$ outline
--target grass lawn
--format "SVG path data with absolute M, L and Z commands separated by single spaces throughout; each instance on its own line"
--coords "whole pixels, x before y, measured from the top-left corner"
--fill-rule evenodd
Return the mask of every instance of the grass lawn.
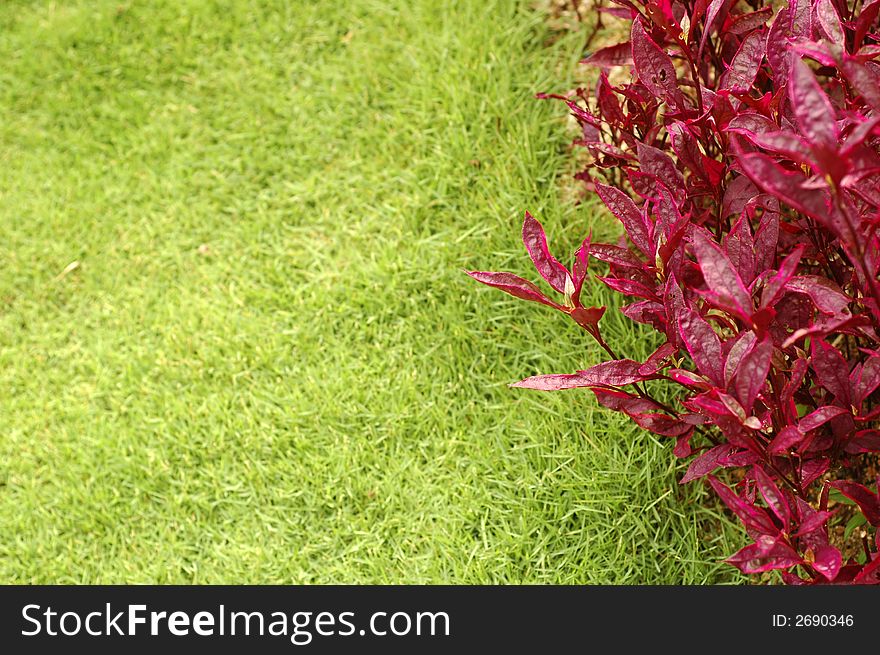
M 678 487 L 671 446 L 596 406 L 590 393 L 542 394 L 507 389 L 507 383 L 538 372 L 565 372 L 600 361 L 599 351 L 572 322 L 475 284 L 461 268 L 505 269 L 531 275 L 517 232 L 525 208 L 545 220 L 554 247 L 570 252 L 594 220 L 600 235 L 617 229 L 589 206 L 574 207 L 559 190 L 570 166 L 561 105 L 532 100 L 533 91 L 565 89 L 579 57 L 577 34 L 551 44 L 540 14 L 513 0 L 354 0 L 350 2 L 91 1 L 87 2 L 3 2 L 0 17 L 0 580 L 17 583 L 691 583 L 737 581 L 720 558 L 736 549 L 740 533 L 715 510 L 701 508 L 704 489 Z M 604 321 L 610 341 L 629 356 L 645 356 L 651 345 L 611 309 Z M 596 301 L 609 302 L 595 284 Z

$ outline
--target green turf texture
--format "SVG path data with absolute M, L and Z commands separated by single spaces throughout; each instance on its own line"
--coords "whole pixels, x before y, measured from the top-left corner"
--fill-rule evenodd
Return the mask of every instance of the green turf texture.
M 614 236 L 618 228 L 593 206 L 567 202 L 561 190 L 573 169 L 561 104 L 533 100 L 534 91 L 568 89 L 583 35 L 550 36 L 539 12 L 512 0 L 299 2 L 114 2 L 4 2 L 0 13 L 0 580 L 9 583 L 703 583 L 739 580 L 721 560 L 744 539 L 697 484 L 683 490 L 669 440 L 653 437 L 597 406 L 589 391 L 548 394 L 509 389 L 506 384 L 532 374 L 571 371 L 601 361 L 597 347 L 565 317 L 479 286 L 462 273 L 462 268 L 501 269 L 534 276 L 517 236 L 524 209 L 543 219 L 556 250 L 570 253 L 592 224 L 597 235 Z M 652 341 L 611 308 L 603 323 L 609 341 L 628 357 L 646 356 Z M 588 287 L 596 302 L 618 304 L 596 283 Z

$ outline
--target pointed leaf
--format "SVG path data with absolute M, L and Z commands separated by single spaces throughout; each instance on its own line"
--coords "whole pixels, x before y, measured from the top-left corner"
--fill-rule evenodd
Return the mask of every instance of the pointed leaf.
M 826 278 L 814 275 L 803 275 L 794 277 L 786 283 L 786 290 L 807 295 L 819 311 L 830 316 L 836 316 L 849 315 L 848 305 L 853 301 L 847 295 L 843 293 L 835 283 Z
M 672 147 L 679 161 L 693 173 L 702 178 L 706 179 L 706 172 L 703 162 L 705 156 L 700 149 L 699 144 L 695 136 L 687 125 L 679 121 L 674 121 L 667 126 Z
M 756 341 L 756 334 L 752 331 L 746 331 L 739 334 L 728 351 L 724 369 L 724 377 L 725 387 L 728 387 L 733 380 L 736 372 L 744 356 L 753 348 Z
M 538 273 L 559 293 L 565 293 L 567 281 L 571 280 L 568 270 L 555 258 L 550 254 L 544 230 L 540 222 L 534 218 L 526 211 L 522 232 L 523 242 Z
M 653 259 L 653 249 L 649 229 L 641 212 L 629 196 L 618 189 L 597 182 L 596 190 L 601 199 L 608 208 L 621 222 L 626 230 L 631 242 L 645 254 Z
M 859 574 L 852 581 L 857 584 L 880 584 L 880 555 L 875 554 L 874 558 L 871 562 L 866 564 Z
M 703 52 L 709 36 L 713 32 L 713 27 L 719 15 L 729 0 L 712 0 L 709 4 L 706 13 L 701 40 L 697 55 L 698 61 L 702 56 Z M 696 14 L 693 22 L 696 22 Z
M 723 370 L 722 366 L 723 358 L 720 340 L 710 325 L 691 309 L 685 309 L 680 312 L 678 325 L 680 335 L 692 359 L 700 372 L 708 377 L 715 385 L 723 386 Z
M 779 231 L 779 213 L 765 210 L 755 234 L 755 271 L 760 274 L 762 272 L 774 268 Z
M 757 188 L 746 175 L 738 175 L 731 180 L 726 187 L 722 202 L 722 217 L 726 217 L 732 215 L 741 215 L 747 204 L 761 192 Z
M 671 157 L 661 150 L 652 146 L 643 143 L 639 141 L 636 145 L 641 172 L 651 175 L 657 179 L 674 193 L 680 192 L 684 187 L 684 179 Z
M 821 339 L 812 339 L 811 361 L 812 367 L 820 384 L 846 405 L 850 405 L 850 397 L 849 368 L 847 362 L 837 349 Z
M 801 432 L 806 433 L 817 428 L 838 416 L 849 414 L 849 411 L 841 407 L 833 406 L 824 406 L 819 408 L 807 415 L 798 422 L 798 428 Z
M 631 268 L 642 270 L 646 268 L 646 264 L 627 249 L 617 246 L 605 244 L 590 244 L 590 253 L 594 258 L 620 267 Z
M 495 272 L 465 271 L 469 276 L 482 283 L 501 290 L 509 294 L 522 299 L 541 303 L 560 310 L 565 310 L 562 306 L 550 300 L 532 283 L 511 273 Z
M 747 317 L 753 310 L 751 298 L 741 279 L 728 258 L 716 244 L 712 242 L 703 230 L 695 230 L 693 240 L 693 246 L 704 278 L 708 287 L 722 298 L 731 300 Z
M 678 349 L 673 343 L 666 342 L 655 350 L 642 365 L 639 369 L 640 374 L 645 375 L 652 375 L 662 368 L 670 357 L 677 353 Z
M 687 471 L 679 483 L 684 484 L 693 480 L 698 479 L 712 472 L 716 469 L 724 466 L 723 460 L 738 450 L 737 447 L 727 444 L 720 444 L 704 452 L 694 459 L 689 466 Z
M 746 214 L 741 214 L 723 240 L 723 248 L 734 268 L 738 271 L 744 285 L 748 286 L 755 278 L 755 244 Z
M 608 386 L 615 387 L 624 386 L 653 378 L 653 375 L 643 375 L 639 373 L 640 363 L 633 360 L 624 359 L 604 362 L 583 371 L 579 371 L 574 374 L 552 375 L 541 375 L 528 378 L 512 385 L 513 387 L 543 390 L 557 390 L 597 386 Z
M 838 549 L 829 545 L 818 548 L 814 554 L 814 559 L 811 566 L 828 580 L 832 581 L 837 577 L 842 565 L 842 555 Z
M 651 378 L 653 374 L 643 375 L 639 373 L 641 363 L 628 359 L 603 362 L 584 371 L 578 372 L 585 380 L 589 380 L 591 384 L 609 386 L 623 386 Z
M 763 535 L 777 536 L 780 532 L 764 510 L 749 503 L 738 496 L 730 489 L 710 475 L 709 480 L 710 484 L 728 508 L 736 514 L 746 529 L 753 538 Z
M 621 43 L 601 48 L 580 62 L 583 64 L 598 67 L 604 69 L 620 66 L 628 65 L 632 63 L 632 44 L 628 41 Z
M 766 47 L 766 54 L 768 62 L 776 79 L 783 80 L 788 79 L 788 71 L 790 64 L 791 17 L 788 7 L 782 7 L 771 25 L 767 38 Z
M 784 495 L 772 479 L 761 466 L 756 464 L 752 470 L 759 491 L 770 509 L 780 520 L 786 532 L 791 521 L 791 509 Z
M 845 451 L 850 454 L 869 453 L 880 453 L 880 431 L 873 429 L 858 431 L 845 445 Z
M 760 68 L 765 53 L 766 37 L 761 31 L 754 31 L 747 35 L 740 45 L 722 79 L 721 87 L 736 93 L 746 93 L 752 88 Z
M 836 513 L 832 511 L 821 511 L 810 508 L 811 512 L 801 516 L 798 531 L 792 536 L 800 537 L 822 529 L 828 520 Z
M 803 173 L 786 171 L 766 155 L 759 153 L 745 153 L 739 155 L 738 159 L 744 171 L 756 186 L 773 195 L 794 208 L 825 224 L 828 219 L 829 207 L 826 194 L 821 190 L 809 186 Z
M 791 426 L 786 426 L 775 436 L 768 447 L 768 453 L 773 454 L 783 454 L 801 442 L 805 435 L 795 427 Z
M 531 377 L 510 385 L 512 387 L 530 389 L 544 391 L 554 391 L 571 389 L 589 387 L 590 383 L 583 378 L 580 374 L 550 374 L 548 375 L 540 375 Z
M 645 31 L 641 21 L 637 19 L 633 21 L 631 35 L 633 66 L 640 82 L 658 97 L 663 99 L 674 109 L 684 107 L 684 97 L 678 86 L 675 68 L 668 54 L 659 46 L 655 43 Z
M 777 569 L 787 569 L 801 563 L 802 559 L 781 537 L 762 535 L 756 539 L 756 543 L 745 547 L 726 560 L 745 574 L 755 574 Z
M 773 16 L 773 7 L 766 6 L 754 12 L 735 16 L 728 15 L 727 19 L 729 22 L 725 26 L 724 32 L 728 34 L 741 35 L 766 25 L 767 20 Z
M 815 0 L 814 4 L 818 27 L 822 34 L 830 41 L 834 44 L 840 45 L 844 45 L 844 35 L 840 17 L 835 8 L 832 0 Z
M 800 58 L 794 57 L 792 63 L 791 82 L 788 88 L 792 108 L 797 119 L 801 133 L 814 144 L 832 150 L 836 150 L 839 142 L 839 134 L 835 120 L 836 112 L 812 72 Z
M 767 379 L 767 375 L 769 371 L 773 346 L 772 342 L 768 337 L 755 344 L 751 351 L 744 356 L 736 374 L 736 394 L 746 412 L 751 413 L 754 402 Z
M 815 458 L 804 460 L 801 469 L 800 482 L 802 487 L 806 488 L 825 473 L 830 467 L 830 458 Z
M 869 0 L 863 3 L 856 19 L 855 35 L 853 39 L 854 47 L 857 51 L 862 43 L 865 36 L 873 26 L 880 12 L 880 0 Z
M 832 487 L 836 488 L 844 495 L 849 498 L 857 504 L 868 521 L 873 527 L 880 527 L 880 496 L 861 484 L 845 481 L 835 481 L 830 483 Z
M 772 307 L 781 296 L 785 289 L 785 287 L 792 278 L 796 272 L 805 248 L 805 244 L 800 244 L 783 260 L 777 273 L 765 283 L 764 289 L 762 292 L 760 307 Z

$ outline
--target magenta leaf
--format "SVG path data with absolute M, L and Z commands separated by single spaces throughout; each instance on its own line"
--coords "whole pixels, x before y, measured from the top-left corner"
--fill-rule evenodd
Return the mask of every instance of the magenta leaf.
M 724 466 L 723 460 L 738 450 L 736 447 L 729 444 L 720 444 L 704 452 L 693 460 L 687 470 L 680 482 L 680 485 L 705 476 L 717 469 Z
M 815 0 L 789 0 L 788 5 L 788 9 L 790 13 L 790 29 L 792 35 L 807 38 L 811 38 L 814 23 L 813 18 Z
M 706 171 L 703 162 L 705 156 L 700 149 L 699 143 L 696 137 L 687 125 L 679 121 L 672 121 L 667 128 L 670 135 L 672 147 L 679 161 L 693 173 L 701 177 L 706 177 Z
M 874 559 L 863 568 L 853 580 L 854 584 L 880 584 L 880 554 L 875 554 Z
M 652 375 L 664 367 L 666 362 L 669 358 L 677 353 L 678 349 L 674 344 L 667 342 L 656 349 L 640 367 L 639 372 L 643 375 Z
M 469 276 L 482 283 L 501 290 L 509 294 L 522 299 L 541 303 L 560 310 L 565 310 L 562 306 L 550 300 L 539 290 L 537 286 L 511 273 L 496 272 L 465 271 Z
M 636 322 L 655 326 L 655 329 L 662 330 L 665 322 L 665 309 L 663 305 L 655 301 L 644 300 L 631 303 L 621 308 L 621 312 L 628 318 Z
M 869 453 L 880 453 L 880 430 L 874 429 L 869 429 L 856 432 L 854 436 L 845 443 L 845 452 L 852 454 Z
M 835 44 L 843 45 L 844 39 L 844 35 L 840 18 L 833 4 L 832 0 L 815 0 L 814 4 L 818 27 L 825 38 Z
M 801 133 L 813 144 L 831 150 L 837 150 L 839 139 L 839 133 L 834 119 L 836 112 L 813 74 L 803 61 L 796 57 L 792 61 L 791 83 L 788 88 L 791 105 L 798 122 Z
M 806 433 L 817 428 L 838 416 L 849 414 L 848 410 L 841 407 L 833 406 L 825 406 L 819 408 L 807 415 L 798 422 L 798 428 L 801 432 Z
M 660 413 L 652 413 L 648 414 L 629 414 L 630 418 L 638 425 L 644 429 L 663 436 L 674 437 L 679 437 L 683 435 L 689 435 L 693 432 L 693 427 L 673 417 Z
M 802 243 L 790 254 L 783 260 L 777 273 L 765 283 L 761 298 L 761 307 L 773 306 L 785 290 L 787 285 L 794 276 L 806 246 Z
M 645 264 L 626 248 L 607 244 L 591 244 L 589 252 L 596 259 L 622 267 L 641 270 L 645 268 Z
M 722 243 L 724 251 L 727 255 L 732 265 L 738 272 L 744 285 L 750 284 L 754 280 L 756 268 L 755 244 L 747 217 L 743 213 L 735 222 L 729 233 L 725 237 Z
M 540 375 L 527 378 L 519 382 L 509 385 L 512 387 L 530 389 L 544 391 L 554 391 L 571 389 L 589 387 L 590 383 L 583 378 L 580 374 L 551 374 L 547 375 Z
M 776 78 L 784 80 L 788 78 L 788 72 L 790 64 L 790 42 L 792 34 L 791 29 L 791 15 L 787 7 L 783 7 L 777 14 L 770 28 L 767 39 L 767 47 L 766 54 L 768 62 Z
M 757 338 L 754 332 L 750 331 L 746 331 L 739 334 L 733 341 L 726 358 L 724 369 L 724 378 L 725 386 L 729 387 L 744 356 L 750 352 L 756 342 Z
M 619 66 L 627 65 L 632 62 L 632 47 L 631 42 L 627 41 L 622 43 L 600 48 L 582 61 L 581 63 L 606 69 Z
M 715 243 L 710 240 L 703 230 L 695 230 L 693 238 L 693 246 L 704 278 L 709 288 L 722 299 L 732 303 L 746 316 L 750 316 L 753 309 L 751 297 L 738 274 L 728 258 Z
M 830 468 L 830 459 L 826 457 L 818 457 L 820 458 L 808 459 L 803 462 L 800 472 L 800 482 L 802 487 L 806 488 L 825 473 Z
M 742 42 L 723 78 L 721 86 L 735 93 L 746 93 L 752 88 L 759 71 L 765 53 L 766 35 L 759 31 L 755 31 L 748 34 Z
M 772 211 L 765 211 L 755 235 L 755 270 L 759 272 L 774 268 L 779 232 L 779 213 Z
M 637 154 L 642 173 L 647 173 L 658 180 L 674 193 L 684 187 L 684 178 L 669 155 L 658 149 L 640 142 L 636 142 Z
M 880 12 L 880 0 L 870 0 L 867 2 L 863 3 L 856 19 L 855 33 L 853 39 L 855 50 L 857 51 L 861 45 L 866 35 L 876 21 Z
M 653 374 L 643 375 L 638 372 L 642 364 L 633 360 L 624 359 L 603 362 L 584 371 L 579 371 L 574 374 L 550 375 L 542 375 L 531 377 L 511 385 L 512 387 L 542 390 L 546 391 L 599 386 L 620 387 L 654 378 Z
M 773 7 L 763 7 L 757 11 L 736 16 L 728 16 L 729 23 L 726 27 L 726 33 L 738 35 L 747 33 L 760 27 L 764 27 L 768 19 L 773 16 Z
M 570 311 L 571 318 L 581 327 L 591 333 L 598 334 L 599 329 L 598 324 L 607 309 L 603 306 L 601 307 L 577 307 Z
M 842 556 L 839 550 L 831 545 L 819 547 L 815 552 L 813 561 L 809 564 L 829 581 L 835 580 L 842 566 Z
M 565 293 L 570 283 L 573 292 L 573 282 L 567 269 L 550 254 L 544 230 L 540 222 L 526 211 L 522 232 L 523 242 L 539 274 L 559 293 Z
M 610 123 L 618 125 L 623 125 L 626 121 L 626 117 L 622 109 L 618 98 L 610 84 L 604 70 L 600 75 L 597 90 L 597 99 L 598 107 L 603 118 Z
M 813 339 L 811 355 L 813 369 L 820 384 L 842 402 L 848 405 L 850 401 L 849 367 L 841 353 L 834 347 L 820 339 Z
M 807 140 L 793 133 L 785 131 L 770 131 L 758 133 L 740 129 L 732 129 L 736 134 L 741 134 L 754 144 L 776 155 L 781 155 L 800 165 L 812 164 L 813 152 Z
M 759 188 L 775 196 L 797 210 L 821 222 L 827 221 L 829 212 L 827 196 L 821 189 L 812 188 L 802 173 L 786 171 L 767 156 L 759 153 L 739 154 L 738 160 L 744 171 Z
M 856 503 L 870 524 L 875 527 L 880 527 L 880 496 L 863 485 L 854 482 L 842 481 L 834 481 L 830 485 L 837 489 L 844 495 Z
M 633 360 L 624 359 L 608 361 L 598 364 L 585 371 L 578 372 L 593 385 L 613 386 L 619 387 L 650 379 L 653 375 L 644 375 L 638 372 L 642 364 Z
M 726 560 L 744 573 L 755 574 L 777 569 L 786 569 L 801 563 L 802 559 L 797 553 L 781 536 L 767 535 L 759 535 L 756 539 L 756 543 L 745 547 Z
M 781 522 L 784 530 L 788 531 L 792 516 L 791 509 L 784 495 L 777 486 L 772 479 L 764 470 L 761 466 L 756 464 L 752 469 L 752 473 L 762 496 L 770 509 L 777 516 Z
M 797 445 L 803 440 L 805 435 L 799 430 L 792 426 L 786 426 L 774 437 L 768 447 L 769 454 L 782 454 Z
M 703 26 L 703 32 L 697 54 L 697 59 L 701 58 L 710 34 L 712 33 L 714 26 L 719 15 L 730 0 L 711 0 L 707 8 L 705 20 Z M 696 11 L 693 18 L 694 26 L 698 18 Z
M 589 265 L 589 255 L 591 247 L 591 233 L 583 241 L 581 245 L 575 254 L 572 270 L 575 291 L 571 299 L 577 307 L 580 303 L 580 296 L 582 288 L 587 276 Z
M 664 100 L 673 108 L 682 108 L 685 104 L 683 95 L 678 86 L 676 71 L 672 61 L 666 52 L 651 39 L 644 29 L 640 20 L 634 20 L 632 26 L 631 39 L 634 68 L 641 82 L 648 90 Z
M 772 340 L 768 338 L 756 343 L 754 347 L 744 356 L 737 370 L 735 387 L 738 399 L 747 412 L 750 412 L 758 394 L 766 382 L 768 373 L 770 369 L 771 357 L 773 350 Z
M 749 534 L 754 538 L 764 535 L 777 536 L 779 532 L 766 512 L 736 495 L 733 491 L 710 475 L 708 479 L 710 484 L 725 504 L 741 521 Z
M 720 387 L 723 383 L 723 357 L 719 338 L 710 325 L 692 310 L 686 309 L 680 313 L 678 324 L 680 335 L 698 370 Z
M 629 196 L 616 188 L 601 184 L 596 184 L 596 191 L 609 210 L 621 221 L 632 243 L 646 255 L 653 258 L 653 248 L 649 228 L 641 212 Z
M 625 295 L 637 297 L 649 300 L 656 300 L 657 297 L 654 289 L 641 282 L 634 280 L 625 278 L 596 276 L 598 279 L 611 289 L 619 292 Z
M 819 311 L 830 316 L 849 316 L 848 305 L 853 301 L 839 289 L 836 284 L 826 278 L 813 275 L 804 275 L 791 278 L 786 284 L 786 290 L 807 295 Z
M 722 203 L 722 209 L 721 216 L 726 217 L 732 215 L 740 216 L 750 201 L 751 201 L 761 193 L 746 175 L 738 175 L 729 182 L 723 196 Z
M 810 508 L 810 511 L 800 517 L 800 525 L 798 531 L 794 533 L 793 537 L 800 537 L 823 529 L 829 518 L 833 516 L 835 512 L 829 511 L 820 511 Z

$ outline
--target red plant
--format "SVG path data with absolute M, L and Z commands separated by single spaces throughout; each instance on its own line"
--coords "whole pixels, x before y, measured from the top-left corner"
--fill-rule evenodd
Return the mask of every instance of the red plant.
M 676 439 L 676 456 L 695 456 L 681 482 L 706 478 L 754 541 L 727 560 L 746 574 L 778 569 L 787 583 L 880 583 L 880 494 L 845 477 L 880 449 L 880 236 L 880 30 L 880 0 L 792 0 L 777 13 L 762 0 L 617 0 L 608 13 L 631 22 L 630 41 L 595 51 L 584 63 L 601 69 L 594 93 L 579 89 L 565 96 L 540 94 L 564 100 L 581 129 L 577 143 L 589 151 L 592 162 L 578 175 L 622 223 L 628 239 L 617 245 L 583 242 L 569 270 L 549 253 L 542 225 L 527 213 L 522 238 L 539 273 L 563 298 L 551 301 L 536 285 L 509 273 L 469 272 L 478 281 L 564 312 L 596 339 L 612 359 L 575 374 L 533 376 L 513 386 L 543 390 L 589 387 L 601 404 L 630 416 L 641 428 Z M 654 327 L 665 341 L 644 363 L 619 357 L 603 338 L 598 324 L 606 308 L 586 307 L 579 301 L 590 257 L 608 267 L 599 281 L 633 300 L 621 309 L 629 319 Z M 870 529 L 863 531 L 861 552 L 845 557 L 829 538 L 829 494 L 833 488 L 839 501 L 852 503 Z M 672 406 L 653 397 L 645 383 L 659 380 L 680 390 Z M 732 489 L 709 474 L 724 467 L 745 469 Z M 608 78 L 609 68 L 629 67 L 630 81 L 615 87 Z

